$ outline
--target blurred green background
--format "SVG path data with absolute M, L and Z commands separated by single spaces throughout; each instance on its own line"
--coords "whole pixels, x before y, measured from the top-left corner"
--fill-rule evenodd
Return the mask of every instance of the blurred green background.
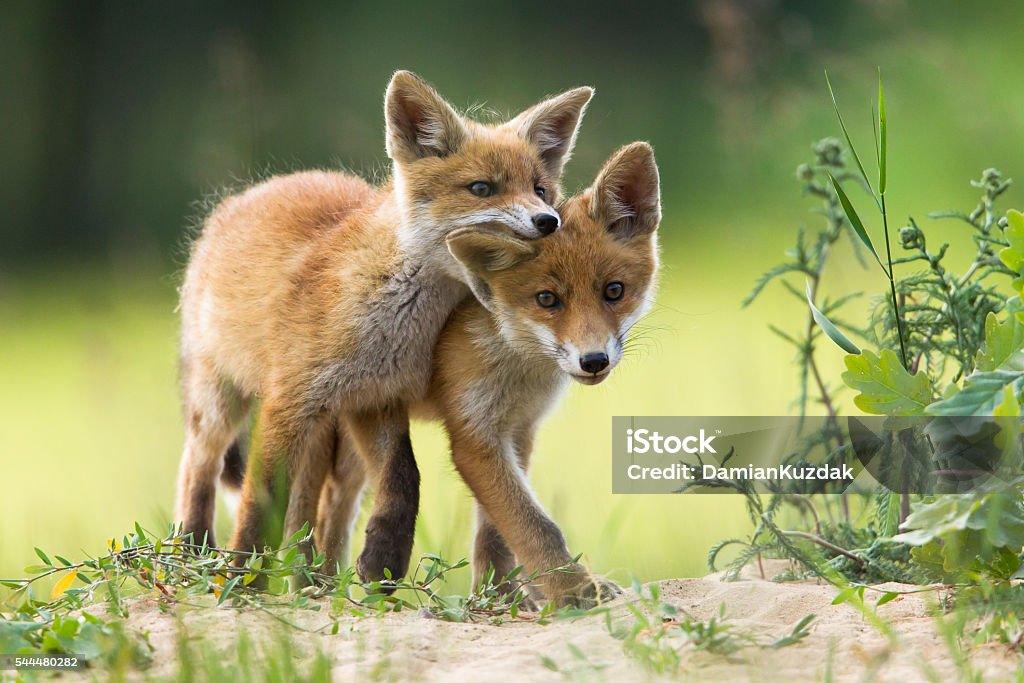
M 835 3 L 732 0 L 644 3 L 640 8 L 579 2 L 418 3 L 399 0 L 389 3 L 55 3 L 6 3 L 0 13 L 0 409 L 0 576 L 20 574 L 36 545 L 72 557 L 130 529 L 134 520 L 157 529 L 169 519 L 182 432 L 176 375 L 176 291 L 190 228 L 202 219 L 206 197 L 264 175 L 321 165 L 377 174 L 384 170 L 381 94 L 393 69 L 415 69 L 460 108 L 480 103 L 509 115 L 550 93 L 585 83 L 598 88 L 565 180 L 569 190 L 588 184 L 602 161 L 619 145 L 639 138 L 653 142 L 661 166 L 664 200 L 662 291 L 643 348 L 600 387 L 576 387 L 542 430 L 531 476 L 542 502 L 596 569 L 620 579 L 701 575 L 708 546 L 748 529 L 740 501 L 730 496 L 611 496 L 609 419 L 615 414 L 786 415 L 797 390 L 790 349 L 767 331 L 767 323 L 800 330 L 807 313 L 776 286 L 745 311 L 739 303 L 758 274 L 779 260 L 797 228 L 816 220 L 792 173 L 818 138 L 839 133 L 821 74 L 829 68 L 854 139 L 870 150 L 869 104 L 876 88 L 876 66 L 885 72 L 890 129 L 889 203 L 894 216 L 973 207 L 977 193 L 967 182 L 992 165 L 1011 175 L 1024 173 L 1024 81 L 1019 27 L 1024 26 L 1024 4 L 856 0 Z M 418 425 L 413 434 L 424 480 L 416 551 L 468 556 L 472 521 L 471 498 L 448 462 L 443 436 L 434 426 Z M 824 286 L 828 292 L 881 291 L 883 283 L 842 249 Z M 822 371 L 836 383 L 842 354 L 821 348 Z M 965 239 L 951 227 L 925 222 L 930 236 Z M 1024 205 L 1020 190 L 1010 190 L 1009 204 Z M 221 513 L 222 539 L 230 521 Z

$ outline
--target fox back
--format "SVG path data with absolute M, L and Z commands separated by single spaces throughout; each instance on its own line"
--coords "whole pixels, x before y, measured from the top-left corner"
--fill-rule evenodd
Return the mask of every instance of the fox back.
M 455 228 L 487 221 L 498 222 L 528 239 L 555 231 L 560 221 L 552 206 L 559 197 L 561 168 L 573 145 L 579 120 L 592 91 L 582 87 L 541 103 L 503 124 L 485 125 L 461 117 L 427 84 L 408 72 L 398 72 L 388 88 L 385 104 L 388 152 L 393 162 L 393 179 L 379 188 L 349 174 L 316 171 L 275 177 L 223 202 L 211 215 L 194 247 L 182 292 L 183 359 L 206 364 L 246 394 L 269 391 L 280 382 L 299 383 L 318 407 L 338 392 L 372 405 L 421 392 L 430 373 L 430 354 L 441 324 L 467 291 L 443 240 Z

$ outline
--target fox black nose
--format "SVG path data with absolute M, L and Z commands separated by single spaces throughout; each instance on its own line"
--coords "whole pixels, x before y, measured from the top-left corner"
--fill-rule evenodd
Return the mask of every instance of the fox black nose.
M 555 215 L 544 213 L 533 216 L 533 224 L 543 236 L 551 234 L 558 228 L 560 223 L 559 218 Z
M 605 369 L 609 366 L 609 359 L 606 353 L 602 352 L 588 353 L 581 356 L 580 361 L 580 366 L 583 371 L 596 375 Z

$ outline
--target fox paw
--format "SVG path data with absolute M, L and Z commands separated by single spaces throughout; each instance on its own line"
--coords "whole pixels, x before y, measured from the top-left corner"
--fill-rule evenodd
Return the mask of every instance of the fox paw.
M 599 576 L 591 576 L 588 581 L 580 584 L 573 592 L 557 597 L 555 601 L 558 607 L 568 606 L 583 609 L 591 609 L 613 600 L 622 594 L 622 589 L 614 582 Z
M 407 550 L 398 547 L 388 539 L 382 539 L 376 540 L 368 536 L 363 550 L 357 559 L 356 566 L 357 573 L 363 582 L 384 581 L 390 576 L 391 580 L 397 580 L 404 576 L 408 568 L 411 549 Z

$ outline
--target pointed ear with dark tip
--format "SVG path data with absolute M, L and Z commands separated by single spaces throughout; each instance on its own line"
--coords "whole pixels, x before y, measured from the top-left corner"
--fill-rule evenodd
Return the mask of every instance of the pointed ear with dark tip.
M 509 122 L 510 126 L 517 130 L 522 137 L 537 147 L 548 170 L 555 178 L 560 177 L 564 164 L 568 161 L 576 141 L 578 129 L 587 105 L 595 92 L 591 87 L 580 87 L 543 101 L 523 112 Z
M 503 227 L 493 228 L 481 226 L 472 226 L 458 229 L 449 234 L 446 240 L 448 248 L 455 259 L 469 272 L 478 275 L 504 270 L 535 257 L 537 252 L 535 246 L 529 241 L 517 237 L 508 229 Z
M 592 187 L 593 196 L 592 213 L 594 218 L 604 222 L 610 232 L 624 239 L 653 233 L 658 228 L 661 218 L 659 174 L 652 147 L 646 142 L 635 142 L 619 149 L 605 164 Z
M 389 157 L 396 161 L 409 162 L 429 156 L 445 156 L 458 150 L 467 138 L 468 132 L 460 116 L 430 85 L 410 71 L 398 71 L 393 75 L 385 96 L 386 149 Z

